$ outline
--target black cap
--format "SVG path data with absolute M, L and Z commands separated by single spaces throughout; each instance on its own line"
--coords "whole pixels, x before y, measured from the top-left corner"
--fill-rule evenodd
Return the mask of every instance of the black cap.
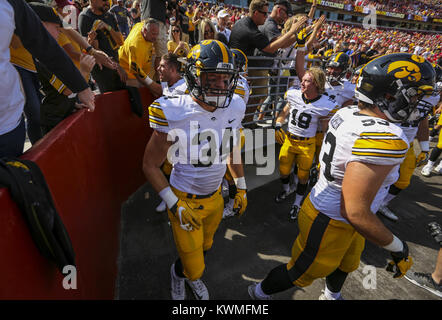
M 287 9 L 287 14 L 289 15 L 293 14 L 292 10 L 292 6 L 291 5 L 288 1 L 284 0 L 277 0 L 275 3 L 275 5 L 282 5 L 286 7 Z
M 63 27 L 62 22 L 57 13 L 55 9 L 48 5 L 37 2 L 31 2 L 29 4 L 34 11 L 39 17 L 42 22 L 50 22 L 58 24 Z

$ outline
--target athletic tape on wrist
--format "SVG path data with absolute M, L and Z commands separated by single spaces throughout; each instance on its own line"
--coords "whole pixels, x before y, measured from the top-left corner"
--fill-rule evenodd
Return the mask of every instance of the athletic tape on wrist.
M 237 189 L 242 189 L 246 190 L 247 189 L 246 184 L 245 177 L 241 177 L 237 178 L 234 178 L 235 186 L 236 184 Z
M 148 87 L 149 86 L 152 84 L 153 80 L 148 76 L 146 76 L 145 80 L 144 78 L 144 81 Z
M 429 142 L 430 141 L 419 141 L 420 147 L 422 152 L 429 152 L 430 147 Z
M 159 195 L 163 200 L 166 204 L 169 209 L 171 209 L 175 204 L 178 200 L 177 196 L 174 194 L 170 187 L 167 187 L 165 188 L 159 192 Z
M 401 252 L 403 249 L 403 244 L 401 240 L 394 235 L 393 236 L 393 240 L 389 245 L 382 247 L 385 249 L 392 252 Z

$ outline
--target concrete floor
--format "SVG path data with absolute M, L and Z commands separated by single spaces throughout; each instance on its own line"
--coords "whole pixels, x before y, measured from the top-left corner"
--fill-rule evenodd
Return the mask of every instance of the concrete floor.
M 291 201 L 276 205 L 273 198 L 280 189 L 277 170 L 277 165 L 272 175 L 263 177 L 256 175 L 256 167 L 249 164 L 246 168 L 246 177 L 249 189 L 247 212 L 240 218 L 233 218 L 222 221 L 215 236 L 214 245 L 206 258 L 206 268 L 203 278 L 209 290 L 211 299 L 224 300 L 249 300 L 247 289 L 249 284 L 263 279 L 272 268 L 288 261 L 292 244 L 298 233 L 297 224 L 289 222 L 288 213 Z M 170 299 L 170 267 L 177 257 L 172 235 L 166 214 L 157 214 L 154 209 L 159 202 L 158 196 L 147 183 L 131 196 L 122 206 L 121 241 L 116 295 L 116 299 L 141 300 L 159 300 Z M 391 203 L 391 208 L 401 218 L 395 223 L 381 217 L 387 227 L 400 238 L 407 241 L 412 256 L 415 262 L 411 270 L 422 272 L 432 272 L 439 247 L 426 231 L 427 222 L 436 221 L 442 224 L 442 176 L 422 177 L 418 168 L 409 187 Z M 350 300 L 387 300 L 392 299 L 409 300 L 438 300 L 436 296 L 412 284 L 404 278 L 395 280 L 384 268 L 391 257 L 388 252 L 367 241 L 359 269 L 349 275 L 342 292 L 344 298 Z M 317 300 L 323 289 L 325 281 L 321 279 L 314 282 L 310 287 L 291 289 L 275 295 L 275 299 L 286 300 Z M 368 269 L 372 275 L 376 272 L 371 289 L 364 288 Z M 188 299 L 194 299 L 188 289 Z

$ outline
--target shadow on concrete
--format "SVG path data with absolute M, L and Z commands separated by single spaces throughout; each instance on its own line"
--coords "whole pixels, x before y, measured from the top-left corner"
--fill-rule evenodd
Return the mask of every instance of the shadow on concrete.
M 252 283 L 263 279 L 271 269 L 290 260 L 291 246 L 298 233 L 297 223 L 288 222 L 288 213 L 292 199 L 278 205 L 272 200 L 280 187 L 280 182 L 276 180 L 256 188 L 248 193 L 249 205 L 245 214 L 239 218 L 235 217 L 222 221 L 215 236 L 213 248 L 206 255 L 206 268 L 203 278 L 209 290 L 211 299 L 224 300 L 239 300 L 248 299 L 247 287 Z M 156 213 L 154 209 L 160 200 L 147 183 L 133 194 L 123 206 L 117 299 L 170 299 L 170 267 L 177 257 L 170 227 L 166 213 Z M 393 200 L 390 207 L 401 218 L 395 223 L 380 217 L 387 227 L 400 238 L 407 241 L 415 261 L 414 268 L 419 271 L 431 272 L 434 267 L 438 246 L 426 231 L 426 225 L 431 221 L 442 223 L 440 182 L 442 177 L 427 179 L 415 174 L 409 188 L 403 191 L 400 196 Z M 405 279 L 394 279 L 384 269 L 390 257 L 388 252 L 367 241 L 361 260 L 361 267 L 349 276 L 343 290 L 344 298 L 351 299 L 436 299 L 438 298 L 411 284 Z M 324 280 L 320 279 L 308 288 L 295 288 L 276 295 L 275 299 L 317 299 L 324 286 Z M 366 290 L 362 285 L 365 274 L 362 269 L 366 265 L 375 266 L 377 273 L 377 289 Z M 188 299 L 194 299 L 189 290 Z

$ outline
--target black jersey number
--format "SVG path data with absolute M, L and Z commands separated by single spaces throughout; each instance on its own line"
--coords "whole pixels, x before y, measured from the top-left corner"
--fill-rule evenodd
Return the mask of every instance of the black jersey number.
M 217 148 L 215 135 L 209 131 L 204 132 L 200 132 L 194 136 L 191 143 L 194 145 L 198 145 L 205 144 L 205 148 L 202 152 L 202 157 L 206 159 L 204 161 L 201 160 L 198 153 L 198 162 L 193 164 L 194 167 L 210 167 L 215 162 L 215 157 L 220 156 L 222 159 L 227 156 L 233 151 L 234 143 L 234 139 L 233 132 L 231 127 L 227 127 L 224 131 L 223 138 L 221 145 Z
M 298 119 L 296 118 L 298 111 L 299 110 L 295 109 L 292 112 L 292 122 L 291 120 L 292 125 L 297 126 L 303 129 L 308 129 L 311 121 L 312 117 L 310 114 L 302 112 L 301 114 L 300 112 Z
M 334 181 L 334 177 L 331 174 L 331 162 L 332 162 L 336 146 L 336 137 L 330 132 L 328 132 L 325 138 L 325 144 L 330 144 L 330 149 L 328 153 L 324 153 L 322 159 L 322 160 L 325 164 L 324 176 L 325 176 L 327 180 L 331 182 Z
M 212 143 L 212 136 L 209 134 L 204 134 L 198 133 L 193 137 L 192 142 L 193 145 L 198 145 L 198 146 L 202 144 L 202 142 L 205 142 L 206 146 L 206 150 L 203 150 L 203 155 L 201 156 L 205 156 L 206 160 L 205 162 L 201 161 L 199 153 L 198 156 L 197 163 L 193 163 L 194 168 L 195 167 L 209 167 L 213 164 L 214 158 L 215 155 L 212 156 L 212 151 L 213 147 L 211 143 Z

